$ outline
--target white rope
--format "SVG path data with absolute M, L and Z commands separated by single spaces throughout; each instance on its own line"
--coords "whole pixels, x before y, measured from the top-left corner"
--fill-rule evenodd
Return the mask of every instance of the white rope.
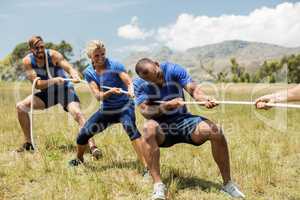
M 73 79 L 67 78 L 63 80 L 68 81 L 73 81 L 71 82 L 76 83 L 78 81 L 77 79 Z M 126 94 L 128 94 L 128 91 L 122 90 L 124 89 L 119 88 L 121 93 Z M 101 88 L 106 89 L 111 89 L 114 87 L 104 86 L 100 86 Z M 84 80 L 78 80 L 81 82 L 81 83 L 88 84 L 88 82 Z
M 45 61 L 47 73 L 49 78 L 52 79 L 53 78 L 50 72 L 48 58 L 47 50 L 45 48 Z
M 35 87 L 37 82 L 40 78 L 41 77 L 36 77 L 38 78 L 35 78 L 32 85 L 32 89 L 31 94 L 32 92 L 31 98 L 30 113 L 29 117 L 30 119 L 30 133 L 31 143 L 34 149 L 36 149 L 33 137 L 33 113 L 34 99 L 34 95 Z
M 255 102 L 243 101 L 215 101 L 216 104 L 221 104 L 238 105 L 255 105 Z M 289 108 L 300 108 L 300 105 L 295 104 L 277 103 L 266 103 L 266 106 L 272 107 Z M 186 105 L 205 105 L 206 102 L 190 101 L 184 101 L 183 103 Z M 165 103 L 165 101 L 155 101 L 155 103 Z

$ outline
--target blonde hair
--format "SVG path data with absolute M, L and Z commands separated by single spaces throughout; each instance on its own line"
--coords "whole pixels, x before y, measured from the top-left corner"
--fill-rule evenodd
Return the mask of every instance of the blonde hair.
M 103 42 L 99 40 L 92 40 L 88 42 L 86 46 L 85 52 L 90 59 L 92 54 L 96 49 L 105 49 L 105 47 Z

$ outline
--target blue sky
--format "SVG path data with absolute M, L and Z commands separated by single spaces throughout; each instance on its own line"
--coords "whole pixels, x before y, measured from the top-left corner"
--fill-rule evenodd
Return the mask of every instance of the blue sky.
M 300 4 L 290 0 L 288 4 L 278 0 L 226 1 L 175 0 L 171 1 L 155 0 L 138 0 L 120 1 L 112 0 L 108 1 L 94 0 L 85 1 L 73 0 L 12 0 L 8 1 L 0 0 L 0 23 L 1 27 L 0 36 L 1 40 L 0 59 L 9 53 L 17 43 L 25 41 L 33 34 L 41 35 L 45 41 L 57 42 L 63 40 L 70 42 L 74 47 L 75 52 L 78 56 L 88 40 L 93 39 L 100 39 L 105 42 L 110 56 L 122 57 L 132 50 L 145 50 L 162 46 L 167 46 L 175 50 L 183 50 L 195 46 L 218 42 L 228 39 L 241 39 L 274 43 L 287 46 L 298 46 L 298 41 L 295 35 L 298 31 L 300 22 L 299 12 Z M 271 40 L 267 35 L 255 36 L 261 29 L 273 32 L 278 31 L 278 39 L 274 36 Z M 289 10 L 293 16 L 283 16 L 279 26 L 274 21 Z M 287 35 L 295 40 L 284 38 L 283 28 L 288 28 L 294 31 Z M 228 24 L 233 30 L 228 31 Z M 264 21 L 258 25 L 257 21 Z M 243 33 L 236 30 L 243 30 Z M 292 21 L 283 19 L 292 19 Z

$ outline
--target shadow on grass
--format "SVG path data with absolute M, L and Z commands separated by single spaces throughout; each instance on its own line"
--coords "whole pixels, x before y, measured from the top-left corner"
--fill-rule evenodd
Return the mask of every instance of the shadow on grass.
M 168 167 L 165 173 L 163 171 L 163 182 L 169 185 L 172 181 L 176 181 L 176 189 L 178 190 L 182 190 L 187 188 L 192 189 L 190 188 L 195 188 L 195 189 L 199 188 L 204 191 L 208 192 L 218 190 L 220 190 L 222 186 L 220 184 L 193 176 L 187 175 L 181 172 L 180 170 Z M 135 161 L 113 161 L 108 164 L 104 165 L 95 165 L 95 163 L 85 163 L 85 167 L 89 170 L 94 171 L 103 171 L 115 168 L 120 169 L 125 169 L 136 170 L 140 173 L 142 173 L 143 167 L 137 160 Z
M 73 144 L 61 144 L 63 145 L 59 145 L 56 149 L 57 149 L 63 152 L 76 152 L 76 146 Z
M 97 165 L 94 163 L 85 163 L 85 167 L 89 170 L 96 171 L 104 171 L 106 170 L 115 168 L 120 169 L 128 169 L 141 171 L 142 169 L 141 165 L 140 165 L 139 161 L 113 161 L 108 164 L 102 165 Z
M 212 191 L 219 190 L 221 189 L 222 185 L 211 181 L 202 179 L 194 176 L 188 175 L 185 174 L 176 169 L 172 168 L 169 168 L 166 176 L 164 176 L 164 179 L 163 179 L 166 184 L 170 184 L 173 181 L 177 182 L 176 183 L 176 189 L 179 190 L 183 190 L 187 188 L 190 189 L 197 189 L 199 188 L 204 191 L 208 192 Z

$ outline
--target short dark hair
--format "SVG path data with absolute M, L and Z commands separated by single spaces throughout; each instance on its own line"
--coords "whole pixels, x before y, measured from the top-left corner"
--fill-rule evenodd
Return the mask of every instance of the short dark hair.
M 135 70 L 138 75 L 140 74 L 140 72 L 145 70 L 145 64 L 150 63 L 150 64 L 154 64 L 154 65 L 157 63 L 149 58 L 143 58 L 141 59 L 140 59 L 137 63 L 135 67 Z
M 28 41 L 28 44 L 30 48 L 34 48 L 34 47 L 39 41 L 43 41 L 42 37 L 41 36 L 37 36 L 36 35 L 32 36 Z

